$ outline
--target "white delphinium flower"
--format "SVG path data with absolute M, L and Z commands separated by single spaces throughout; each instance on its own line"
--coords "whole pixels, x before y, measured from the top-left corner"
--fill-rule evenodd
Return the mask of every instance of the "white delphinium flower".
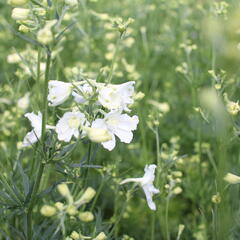
M 116 143 L 115 135 L 119 138 L 121 142 L 128 143 L 132 142 L 133 135 L 132 130 L 136 130 L 139 120 L 137 116 L 135 115 L 132 117 L 126 114 L 121 114 L 121 112 L 119 111 L 112 111 L 109 113 L 105 114 L 105 115 L 104 119 L 97 119 L 93 122 L 91 127 L 94 128 L 102 129 L 106 129 L 112 137 L 111 141 L 102 142 L 103 147 L 109 150 L 110 151 L 115 147 Z
M 85 125 L 88 125 L 88 123 L 86 119 L 84 114 L 80 112 L 66 112 L 63 116 L 58 122 L 56 126 L 56 131 L 58 135 L 58 139 L 62 141 L 69 142 L 74 135 L 78 139 L 80 131 L 79 133 L 81 127 Z
M 31 125 L 33 128 L 33 130 L 27 133 L 27 134 L 24 138 L 23 143 L 23 147 L 26 147 L 31 145 L 35 143 L 41 138 L 42 124 L 42 113 L 40 112 L 39 111 L 37 115 L 32 112 L 33 113 L 26 113 L 24 116 L 29 119 L 30 123 L 31 121 Z
M 74 90 L 72 93 L 72 97 L 73 95 L 74 99 L 76 102 L 81 104 L 86 102 L 92 95 L 93 94 L 93 90 L 91 86 L 87 83 L 85 83 L 85 84 L 77 86 L 77 90 Z
M 156 205 L 153 201 L 152 199 L 153 195 L 159 193 L 160 191 L 154 187 L 153 182 L 155 178 L 155 170 L 157 166 L 154 164 L 150 164 L 152 165 L 146 165 L 144 169 L 145 173 L 143 177 L 141 178 L 129 178 L 124 180 L 119 184 L 124 184 L 130 182 L 135 182 L 140 184 L 144 191 L 148 205 L 151 210 L 156 210 Z
M 48 97 L 49 105 L 52 106 L 56 106 L 61 104 L 71 95 L 73 86 L 72 85 L 72 84 L 60 81 L 54 80 L 50 80 L 48 84 L 49 92 Z
M 128 109 L 128 105 L 133 103 L 134 86 L 135 82 L 131 81 L 126 83 L 116 85 L 114 84 L 108 84 L 108 85 L 100 83 L 101 84 L 97 84 L 98 92 L 99 93 L 98 100 L 101 105 L 110 110 L 114 110 L 121 109 L 127 111 L 131 111 Z

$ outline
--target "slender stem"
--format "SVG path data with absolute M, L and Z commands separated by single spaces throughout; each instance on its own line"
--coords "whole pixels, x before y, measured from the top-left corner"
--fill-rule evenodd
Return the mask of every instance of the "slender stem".
M 116 50 L 115 50 L 111 66 L 109 75 L 108 79 L 108 83 L 111 83 L 114 72 L 114 67 L 116 62 L 119 49 L 120 44 L 122 37 L 122 35 L 118 38 L 116 46 Z
M 89 165 L 90 164 L 91 156 L 92 142 L 89 142 L 88 151 L 87 161 L 87 165 Z M 89 171 L 89 166 L 87 166 L 86 171 L 85 177 L 84 180 L 84 187 L 87 187 L 87 182 Z
M 166 232 L 166 239 L 169 240 L 170 240 L 169 231 L 169 227 L 168 222 L 169 216 L 168 218 L 169 214 L 169 197 L 168 195 L 166 202 L 166 211 L 165 218 Z
M 160 143 L 159 138 L 158 127 L 156 127 L 155 131 L 154 131 L 156 139 L 156 147 L 157 151 L 156 149 L 157 166 L 157 171 L 156 182 L 156 186 L 159 187 L 160 175 L 160 169 L 161 165 L 159 164 L 161 164 L 160 159 L 160 145 L 159 147 Z M 155 238 L 155 222 L 156 220 L 155 213 L 152 213 L 151 230 L 151 240 L 154 240 Z
M 40 185 L 43 174 L 45 163 L 48 159 L 43 159 L 45 160 L 40 163 L 35 183 L 34 182 L 33 190 L 31 195 L 27 212 L 27 238 L 28 240 L 32 240 L 32 213 L 34 206 L 36 198 Z M 51 59 L 51 53 L 48 49 L 47 54 L 47 60 L 46 65 L 45 78 L 43 91 L 43 98 L 42 115 L 43 113 L 42 120 L 42 127 L 41 138 L 41 142 L 43 149 L 43 154 L 45 151 L 45 141 L 44 143 L 46 132 L 47 113 L 48 103 L 47 99 L 48 89 L 48 84 L 49 74 Z

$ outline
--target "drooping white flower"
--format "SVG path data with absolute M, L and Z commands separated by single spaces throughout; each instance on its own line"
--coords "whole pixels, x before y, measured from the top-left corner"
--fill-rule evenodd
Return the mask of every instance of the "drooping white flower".
M 51 80 L 48 85 L 49 91 L 48 97 L 49 105 L 52 106 L 56 106 L 61 104 L 71 95 L 72 91 L 72 84 L 60 81 L 55 80 Z
M 145 173 L 143 177 L 141 178 L 129 178 L 124 180 L 119 184 L 124 184 L 130 182 L 135 182 L 140 184 L 144 191 L 148 205 L 151 210 L 156 210 L 156 205 L 153 201 L 152 199 L 153 195 L 158 193 L 160 192 L 159 189 L 155 188 L 153 184 L 153 182 L 155 178 L 155 170 L 157 166 L 154 164 L 150 164 L 152 165 L 146 165 L 144 169 Z
M 91 86 L 87 83 L 85 83 L 85 84 L 77 86 L 78 89 L 73 91 L 72 94 L 74 98 L 74 100 L 78 103 L 82 104 L 86 102 L 91 95 L 93 94 L 93 90 Z
M 23 147 L 26 147 L 31 145 L 35 143 L 41 138 L 42 124 L 42 113 L 40 112 L 39 111 L 37 115 L 32 112 L 33 113 L 26 113 L 24 116 L 29 119 L 29 120 L 31 123 L 32 129 L 33 127 L 32 131 L 28 132 L 26 136 L 24 138 L 23 143 Z
M 62 141 L 69 142 L 74 135 L 77 139 L 79 137 L 80 131 L 80 127 L 86 125 L 88 125 L 88 123 L 86 119 L 84 114 L 80 112 L 66 112 L 63 116 L 58 122 L 56 126 L 56 131 L 58 135 L 58 139 Z
M 119 111 L 110 111 L 112 112 L 106 114 L 104 118 L 105 119 L 97 119 L 93 122 L 91 127 L 94 128 L 102 129 L 106 129 L 112 137 L 111 141 L 102 142 L 103 147 L 109 150 L 110 151 L 115 147 L 116 143 L 115 135 L 119 138 L 121 142 L 128 143 L 132 142 L 133 135 L 132 130 L 136 130 L 139 120 L 137 116 L 135 115 L 132 117 L 126 114 L 121 114 L 121 112 Z
M 99 93 L 98 100 L 101 105 L 110 110 L 119 110 L 131 111 L 128 109 L 128 105 L 133 103 L 134 86 L 135 82 L 131 81 L 129 82 L 117 85 L 111 84 L 105 85 L 107 84 L 97 84 L 98 92 Z

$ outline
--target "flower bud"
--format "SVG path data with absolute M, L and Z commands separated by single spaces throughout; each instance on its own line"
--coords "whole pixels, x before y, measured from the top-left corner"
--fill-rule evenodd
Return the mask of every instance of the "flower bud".
M 44 205 L 41 209 L 40 211 L 42 215 L 46 217 L 50 217 L 56 214 L 56 208 L 48 205 Z
M 73 205 L 71 205 L 67 207 L 67 213 L 71 216 L 76 215 L 78 213 L 77 208 Z
M 29 9 L 23 8 L 15 8 L 12 10 L 12 14 L 11 17 L 15 20 L 26 20 L 28 18 L 30 11 Z
M 46 27 L 43 27 L 45 28 L 39 30 L 37 34 L 37 40 L 41 43 L 45 45 L 46 45 L 52 42 L 54 38 L 52 32 L 50 28 Z
M 78 0 L 65 0 L 65 2 L 67 5 L 74 6 L 78 5 Z
M 60 202 L 56 202 L 55 205 L 56 208 L 60 211 L 62 211 L 64 208 L 64 204 Z
M 107 238 L 107 237 L 104 232 L 102 232 L 98 234 L 94 240 L 106 240 Z
M 231 173 L 227 173 L 224 178 L 224 180 L 230 184 L 236 184 L 240 183 L 240 177 Z
M 21 6 L 26 4 L 26 2 L 27 4 L 29 0 L 9 0 L 8 3 L 13 6 Z
M 94 220 L 94 214 L 93 216 L 92 212 L 87 211 L 85 212 L 80 212 L 79 215 L 79 219 L 84 222 L 90 222 Z
M 73 231 L 70 236 L 73 240 L 79 240 L 80 239 L 80 235 L 75 231 Z
M 112 137 L 109 132 L 105 129 L 95 128 L 87 128 L 83 129 L 86 130 L 88 136 L 91 141 L 98 143 L 104 142 L 108 141 L 112 139 Z
M 67 184 L 63 183 L 61 185 L 60 183 L 57 187 L 58 190 L 61 195 L 67 199 L 69 203 L 72 203 L 73 201 L 73 199 L 68 187 Z
M 96 193 L 96 192 L 93 188 L 89 187 L 88 187 L 85 192 L 84 192 L 82 196 L 75 204 L 77 205 L 86 204 L 84 203 L 89 203 L 95 195 Z
M 28 28 L 28 27 L 24 25 L 20 25 L 18 29 L 20 32 L 26 33 L 30 32 L 30 28 Z
M 221 197 L 219 193 L 218 193 L 214 195 L 213 195 L 211 199 L 213 203 L 218 204 L 221 202 Z
M 182 188 L 181 187 L 177 187 L 173 189 L 173 193 L 176 195 L 180 194 L 181 192 L 182 194 Z

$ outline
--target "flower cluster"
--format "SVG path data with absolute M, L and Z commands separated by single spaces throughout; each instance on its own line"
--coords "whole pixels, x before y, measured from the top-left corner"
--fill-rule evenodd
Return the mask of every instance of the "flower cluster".
M 132 142 L 133 136 L 132 131 L 136 130 L 139 121 L 137 115 L 129 116 L 126 112 L 130 112 L 129 106 L 133 104 L 134 84 L 136 82 L 131 81 L 123 84 L 110 84 L 98 83 L 94 80 L 86 80 L 70 83 L 55 80 L 51 80 L 49 83 L 49 92 L 48 96 L 49 106 L 54 107 L 62 104 L 72 96 L 74 101 L 75 106 L 69 111 L 65 112 L 61 118 L 58 121 L 55 127 L 51 126 L 47 126 L 47 128 L 55 129 L 59 141 L 70 142 L 74 136 L 76 139 L 85 137 L 87 135 L 90 140 L 96 142 L 101 143 L 103 147 L 111 151 L 116 146 L 116 135 L 120 140 L 121 142 L 128 143 Z M 24 146 L 28 146 L 36 142 L 41 137 L 41 113 L 39 112 L 37 116 L 33 113 L 28 113 L 25 115 L 31 122 L 33 129 L 24 139 Z M 89 111 L 89 107 L 94 110 Z

